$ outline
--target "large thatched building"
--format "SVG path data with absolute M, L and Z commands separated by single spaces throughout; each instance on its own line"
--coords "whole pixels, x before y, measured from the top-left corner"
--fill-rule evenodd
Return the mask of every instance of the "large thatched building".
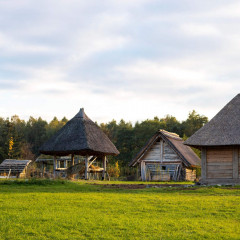
M 147 181 L 186 180 L 190 180 L 192 181 L 196 179 L 196 168 L 200 168 L 200 160 L 190 147 L 183 145 L 184 140 L 177 135 L 178 134 L 168 132 L 164 130 L 159 130 L 147 143 L 130 163 L 129 166 L 137 166 L 140 171 L 140 176 L 143 181 Z
M 119 153 L 114 145 L 106 135 L 85 113 L 83 107 L 77 115 L 68 122 L 50 139 L 39 149 L 42 154 L 53 155 L 54 157 L 54 165 L 53 163 L 54 173 L 57 169 L 57 156 L 66 156 L 71 155 L 72 160 L 71 165 L 72 170 L 77 169 L 77 167 L 73 168 L 74 162 L 74 155 L 78 155 L 85 156 L 85 179 L 88 179 L 89 169 L 92 163 L 98 158 L 102 158 L 102 175 L 104 179 L 106 168 L 106 156 L 111 155 L 118 155 Z
M 206 124 L 188 139 L 185 144 L 202 150 L 202 168 L 201 183 L 206 184 L 231 184 L 240 183 L 240 94 L 239 94 L 229 102 L 213 119 Z

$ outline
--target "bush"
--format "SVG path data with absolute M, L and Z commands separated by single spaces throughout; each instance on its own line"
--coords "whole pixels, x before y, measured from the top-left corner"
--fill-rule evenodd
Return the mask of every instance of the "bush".
M 107 171 L 110 177 L 113 177 L 118 178 L 120 175 L 120 170 L 119 166 L 118 161 L 114 164 L 116 165 L 108 165 L 108 169 Z

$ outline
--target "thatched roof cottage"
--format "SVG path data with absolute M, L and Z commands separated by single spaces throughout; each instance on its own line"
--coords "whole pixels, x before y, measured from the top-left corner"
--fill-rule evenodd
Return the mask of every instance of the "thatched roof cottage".
M 206 124 L 188 139 L 185 142 L 186 145 L 194 147 L 202 150 L 202 166 L 201 183 L 206 184 L 231 184 L 240 183 L 240 94 L 239 94 L 234 98 L 210 121 Z
M 111 155 L 118 155 L 119 152 L 114 145 L 106 135 L 85 113 L 82 107 L 79 112 L 58 131 L 53 137 L 43 144 L 43 145 L 40 149 L 40 153 L 49 155 L 53 155 L 56 160 L 56 156 L 66 156 L 71 154 L 72 158 L 72 162 L 71 165 L 74 165 L 74 155 L 78 155 L 85 156 L 85 179 L 88 179 L 89 168 L 90 166 L 89 162 L 90 158 L 95 159 L 94 157 L 99 157 L 103 159 L 103 177 L 105 176 L 106 166 L 106 156 Z M 56 169 L 57 164 L 54 160 L 54 169 Z
M 140 169 L 140 176 L 143 181 L 174 180 L 190 180 L 192 181 L 196 179 L 196 168 L 200 168 L 200 160 L 190 147 L 183 144 L 183 139 L 179 137 L 179 135 L 164 130 L 160 130 L 153 135 L 153 136 L 130 163 L 129 166 L 138 166 L 138 169 Z

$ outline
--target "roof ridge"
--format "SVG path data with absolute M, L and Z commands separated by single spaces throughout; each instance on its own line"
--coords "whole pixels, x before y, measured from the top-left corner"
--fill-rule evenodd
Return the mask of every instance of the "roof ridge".
M 86 120 L 90 120 L 88 116 L 86 114 L 84 110 L 84 108 L 80 108 L 79 112 L 73 117 L 76 118 L 81 118 Z
M 159 129 L 159 131 L 157 132 L 164 133 L 162 134 L 166 135 L 170 137 L 173 137 L 178 139 L 182 139 L 178 134 L 164 130 L 165 129 Z

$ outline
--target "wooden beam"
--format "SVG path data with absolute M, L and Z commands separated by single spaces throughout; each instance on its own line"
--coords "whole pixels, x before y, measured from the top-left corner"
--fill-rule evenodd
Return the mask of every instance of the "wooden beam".
M 68 161 L 66 160 L 64 160 L 64 168 L 68 168 Z
M 163 149 L 164 143 L 163 145 L 163 141 L 161 138 L 160 143 L 160 160 L 162 163 L 163 159 Z
M 106 167 L 106 163 L 107 159 L 105 155 L 103 158 L 103 167 L 102 176 L 102 180 L 105 180 Z
M 74 154 L 71 154 L 71 166 L 74 166 Z
M 207 148 L 205 147 L 203 147 L 201 153 L 201 179 L 204 180 L 207 178 L 207 173 L 206 175 L 207 171 L 206 167 L 207 163 L 206 165 L 207 161 Z
M 42 179 L 44 176 L 45 168 L 45 164 L 46 163 L 42 162 Z
M 53 165 L 53 176 L 55 179 L 56 175 L 56 165 L 57 159 L 55 155 L 54 154 Z
M 96 156 L 89 164 L 88 167 L 90 167 L 97 158 Z
M 142 181 L 146 181 L 146 175 L 145 166 L 145 162 L 143 161 L 141 161 L 141 175 Z
M 89 176 L 88 177 L 89 164 L 88 163 L 89 159 L 88 161 L 88 156 L 86 156 L 85 161 L 85 180 L 88 180 Z
M 239 177 L 239 164 L 238 155 L 238 151 L 239 151 L 237 147 L 236 146 L 233 150 L 233 161 L 232 165 L 233 169 L 233 177 L 234 179 L 238 179 Z

